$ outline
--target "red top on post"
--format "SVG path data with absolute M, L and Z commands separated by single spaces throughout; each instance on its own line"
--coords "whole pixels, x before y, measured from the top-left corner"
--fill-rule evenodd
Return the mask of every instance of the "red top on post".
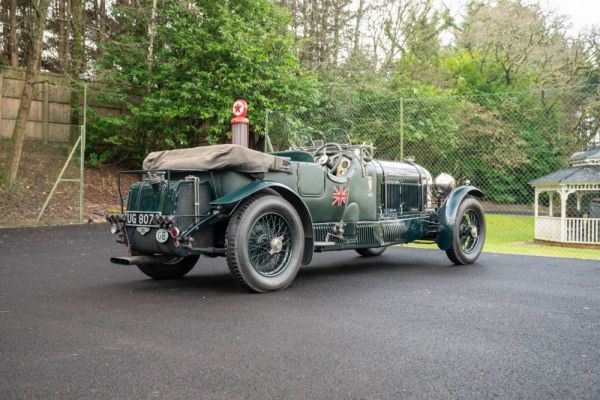
M 232 110 L 234 117 L 230 122 L 232 131 L 231 136 L 232 143 L 245 147 L 249 147 L 249 120 L 245 118 L 247 111 L 247 103 L 242 99 L 236 99 L 233 104 Z
M 245 118 L 247 111 L 248 107 L 246 102 L 242 99 L 236 99 L 233 104 L 232 110 L 234 117 L 231 121 L 232 124 L 239 123 L 249 124 L 249 120 Z

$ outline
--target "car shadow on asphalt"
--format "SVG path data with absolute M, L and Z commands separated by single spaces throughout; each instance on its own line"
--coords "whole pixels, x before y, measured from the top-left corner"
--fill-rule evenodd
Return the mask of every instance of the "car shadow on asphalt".
M 301 268 L 295 282 L 301 281 L 304 287 L 316 284 L 324 278 L 332 278 L 339 279 L 341 285 L 346 280 L 352 280 L 359 276 L 363 278 L 367 275 L 372 279 L 400 279 L 413 277 L 434 276 L 445 277 L 449 275 L 458 276 L 465 274 L 471 274 L 477 270 L 481 270 L 481 265 L 477 263 L 471 265 L 455 266 L 444 257 L 421 259 L 413 255 L 405 257 L 396 250 L 378 257 L 366 258 L 359 256 L 343 256 L 333 260 L 328 257 L 317 254 L 310 265 Z M 102 293 L 109 291 L 137 293 L 169 294 L 174 291 L 181 293 L 194 293 L 198 295 L 248 295 L 247 291 L 240 287 L 230 275 L 223 260 L 222 265 L 218 265 L 218 271 L 213 264 L 206 272 L 200 264 L 188 275 L 182 279 L 168 280 L 155 280 L 147 278 L 140 273 L 137 279 L 105 283 L 83 289 L 88 297 L 96 290 Z
M 413 254 L 406 256 L 399 249 L 392 249 L 380 256 L 374 257 L 351 256 L 344 259 L 331 262 L 326 256 L 316 255 L 312 262 L 309 266 L 305 266 L 300 270 L 303 275 L 317 275 L 368 274 L 376 272 L 386 272 L 404 274 L 415 271 L 421 274 L 426 273 L 441 274 L 454 273 L 481 268 L 479 261 L 473 264 L 467 265 L 455 265 L 445 257 L 443 253 L 439 253 L 439 257 L 435 256 L 425 258 L 417 257 Z
M 118 282 L 102 285 L 104 289 L 122 290 L 136 292 L 152 292 L 171 291 L 175 290 L 182 291 L 190 290 L 199 291 L 205 293 L 238 294 L 241 292 L 239 287 L 229 273 L 191 274 L 180 279 L 166 280 L 156 280 L 146 277 L 140 273 L 140 279 Z

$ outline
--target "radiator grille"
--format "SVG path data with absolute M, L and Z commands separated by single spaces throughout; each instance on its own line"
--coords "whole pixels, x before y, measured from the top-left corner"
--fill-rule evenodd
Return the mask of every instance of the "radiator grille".
M 398 214 L 402 214 L 419 209 L 420 198 L 422 195 L 419 191 L 423 188 L 417 181 L 411 180 L 401 179 L 393 177 L 386 177 L 385 182 L 381 184 L 381 191 L 384 195 L 386 209 L 391 210 Z

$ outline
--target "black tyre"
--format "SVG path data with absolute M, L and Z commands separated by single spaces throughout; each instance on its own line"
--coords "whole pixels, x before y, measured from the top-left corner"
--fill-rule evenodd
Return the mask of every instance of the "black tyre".
M 454 264 L 461 265 L 474 263 L 480 255 L 484 244 L 486 231 L 485 218 L 481 204 L 474 198 L 468 198 L 464 199 L 458 209 L 455 224 L 453 230 L 453 247 L 445 251 L 447 256 Z
M 249 200 L 236 210 L 229 223 L 226 236 L 226 252 L 227 262 L 232 275 L 237 282 L 246 289 L 256 292 L 268 292 L 282 289 L 290 285 L 296 276 L 300 267 L 304 248 L 304 234 L 301 220 L 291 204 L 279 196 L 271 195 L 262 195 Z
M 355 249 L 355 251 L 359 254 L 364 257 L 373 257 L 381 255 L 387 248 L 387 246 L 383 246 L 385 247 L 373 248 L 363 248 Z
M 138 265 L 138 268 L 145 274 L 153 279 L 162 280 L 175 279 L 180 278 L 187 274 L 195 265 L 199 258 L 199 256 L 195 255 L 194 256 L 180 257 L 175 257 L 170 261 L 165 263 L 147 264 Z

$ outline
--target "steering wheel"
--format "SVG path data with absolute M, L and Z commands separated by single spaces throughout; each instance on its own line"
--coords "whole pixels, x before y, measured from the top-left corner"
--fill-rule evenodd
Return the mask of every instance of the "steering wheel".
M 341 146 L 337 143 L 327 143 L 320 146 L 312 153 L 313 158 L 317 158 L 316 161 L 319 165 L 324 165 L 331 171 L 335 172 L 341 161 L 341 154 L 343 150 Z M 337 152 L 331 156 L 327 155 L 327 148 L 332 148 Z M 323 153 L 318 157 L 319 152 Z

